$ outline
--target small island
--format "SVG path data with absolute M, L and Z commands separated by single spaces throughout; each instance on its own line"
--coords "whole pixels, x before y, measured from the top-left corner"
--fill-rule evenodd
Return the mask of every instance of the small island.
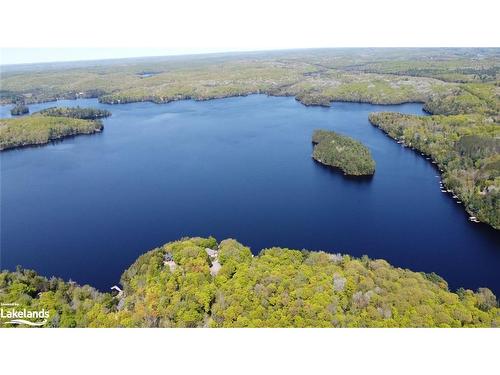
M 18 118 L 0 119 L 0 151 L 8 149 L 28 146 L 45 144 L 66 137 L 84 134 L 91 134 L 103 131 L 103 125 L 100 118 L 110 116 L 110 111 L 90 108 L 57 108 L 53 107 L 33 114 L 29 116 L 25 116 Z
M 64 117 L 91 120 L 103 118 L 111 116 L 111 112 L 107 110 L 101 109 L 92 108 L 70 107 L 53 107 L 44 109 L 36 113 L 43 116 Z
M 24 104 L 16 104 L 11 110 L 10 112 L 12 116 L 18 116 L 22 115 L 30 113 L 29 112 L 29 107 Z
M 375 170 L 375 163 L 368 148 L 361 143 L 351 138 L 339 134 L 333 131 L 321 130 L 315 130 L 313 135 L 312 142 L 314 144 L 313 159 L 324 165 L 342 170 L 345 175 L 358 176 L 369 176 L 374 174 Z

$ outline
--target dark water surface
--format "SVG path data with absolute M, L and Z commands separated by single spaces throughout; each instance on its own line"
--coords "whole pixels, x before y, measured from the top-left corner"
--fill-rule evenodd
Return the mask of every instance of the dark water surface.
M 60 101 L 58 105 L 95 106 L 112 110 L 113 116 L 105 120 L 103 134 L 76 137 L 42 147 L 15 150 L 1 153 L 1 268 L 13 269 L 18 264 L 48 276 L 54 275 L 107 289 L 118 281 L 121 274 L 142 252 L 183 236 L 215 236 L 218 240 L 233 237 L 250 246 L 254 252 L 273 245 L 340 252 L 386 259 L 395 265 L 418 271 L 435 272 L 444 277 L 452 288 L 487 286 L 500 295 L 500 234 L 483 224 L 470 223 L 463 208 L 440 190 L 435 168 L 420 155 L 395 143 L 367 121 L 369 112 L 385 110 L 422 114 L 421 104 L 383 106 L 334 102 L 332 108 L 305 107 L 291 98 L 269 98 L 258 95 L 202 102 L 184 101 L 161 105 L 146 103 L 103 105 L 94 100 Z M 315 128 L 332 129 L 359 140 L 369 147 L 377 164 L 375 176 L 370 180 L 348 179 L 313 162 L 311 136 Z M 44 103 L 30 106 L 31 112 L 56 104 Z M 1 107 L 2 117 L 8 117 L 8 107 Z

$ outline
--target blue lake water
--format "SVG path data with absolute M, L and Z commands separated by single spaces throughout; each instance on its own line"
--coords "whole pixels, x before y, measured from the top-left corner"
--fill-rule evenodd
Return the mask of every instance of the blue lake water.
M 105 130 L 100 134 L 76 137 L 41 147 L 20 149 L 1 153 L 1 268 L 14 269 L 18 264 L 48 276 L 53 275 L 107 289 L 118 282 L 121 274 L 141 253 L 183 236 L 214 236 L 219 240 L 232 237 L 258 251 L 263 247 L 276 246 L 347 253 L 386 259 L 394 265 L 418 271 L 435 272 L 444 277 L 452 288 L 485 286 L 500 294 L 500 233 L 485 225 L 470 223 L 463 208 L 440 190 L 435 167 L 417 153 L 402 147 L 367 122 L 369 112 L 383 110 L 422 114 L 420 104 L 385 106 L 335 102 L 331 108 L 305 107 L 292 98 L 255 96 L 201 102 L 183 101 L 161 105 L 146 103 L 111 105 L 98 104 L 94 99 L 57 102 L 61 106 L 91 106 L 109 109 L 114 115 L 104 120 Z M 359 140 L 369 147 L 376 162 L 376 173 L 372 179 L 349 179 L 312 161 L 311 135 L 315 128 L 331 129 Z M 32 112 L 56 103 L 30 105 Z M 1 108 L 1 117 L 8 117 L 8 106 Z

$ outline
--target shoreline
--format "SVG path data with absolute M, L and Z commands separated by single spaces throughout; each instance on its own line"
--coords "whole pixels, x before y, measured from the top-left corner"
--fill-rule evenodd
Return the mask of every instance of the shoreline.
M 334 102 L 345 103 L 351 103 L 377 105 L 385 106 L 409 104 L 421 104 L 423 112 L 432 115 L 433 113 L 423 109 L 427 101 L 412 100 L 408 100 L 388 102 L 379 102 L 371 100 L 352 100 L 337 98 L 324 102 L 320 101 L 316 102 L 304 102 L 297 95 L 285 93 L 281 94 L 263 91 L 257 91 L 244 93 L 219 96 L 206 97 L 184 96 L 177 98 L 173 98 L 165 100 L 156 100 L 149 98 L 123 101 L 119 100 L 111 101 L 102 101 L 101 98 L 106 95 L 94 96 L 58 97 L 46 100 L 33 101 L 25 104 L 32 105 L 62 101 L 63 100 L 96 99 L 99 104 L 111 105 L 115 105 L 139 103 L 167 104 L 180 101 L 192 101 L 199 102 L 223 99 L 235 98 L 256 95 L 264 95 L 268 97 L 283 97 L 285 98 L 292 97 L 301 104 L 307 107 L 319 107 L 330 108 Z M 9 106 L 15 104 L 12 102 L 4 102 L 0 101 L 0 106 Z
M 311 159 L 316 163 L 322 167 L 326 169 L 331 170 L 333 173 L 342 175 L 342 177 L 356 181 L 368 181 L 372 179 L 374 177 L 375 173 L 371 174 L 364 174 L 360 175 L 348 174 L 343 171 L 342 168 L 335 166 L 327 164 L 317 159 L 313 157 L 315 156 L 311 156 Z
M 84 132 L 76 132 L 68 134 L 57 136 L 53 138 L 49 138 L 46 142 L 34 143 L 29 143 L 8 147 L 4 148 L 0 148 L 0 153 L 15 151 L 18 151 L 22 149 L 35 148 L 41 148 L 47 145 L 59 143 L 64 141 L 65 139 L 77 137 L 81 135 L 83 136 L 85 135 L 89 136 L 97 133 L 101 134 L 104 130 L 104 126 L 101 121 L 100 127 L 96 128 L 92 131 Z
M 477 220 L 477 213 L 470 210 L 465 204 L 463 199 L 456 195 L 456 193 L 447 186 L 443 180 L 444 166 L 439 164 L 433 157 L 414 147 L 406 144 L 403 140 L 393 137 L 390 134 L 377 124 L 376 124 L 369 120 L 370 124 L 380 130 L 386 136 L 392 140 L 399 144 L 406 149 L 408 149 L 421 156 L 428 161 L 429 161 L 439 175 L 439 181 L 442 185 L 444 190 L 446 190 L 444 193 L 448 196 L 454 201 L 461 206 L 467 215 L 469 221 L 473 222 L 475 224 L 482 224 L 492 229 L 496 230 L 500 230 L 487 222 L 479 220 Z M 471 217 L 474 217 L 477 221 L 470 220 Z
M 60 276 L 54 275 L 42 275 L 32 268 L 26 268 L 19 264 L 20 270 L 34 271 L 40 276 L 47 278 L 54 278 L 59 279 L 66 283 L 70 283 L 76 286 L 88 286 L 103 293 L 112 293 L 113 286 L 119 286 L 122 290 L 121 278 L 125 272 L 137 262 L 142 257 L 166 245 L 187 239 L 196 238 L 204 238 L 193 235 L 179 239 L 173 239 L 161 246 L 139 253 L 131 263 L 123 269 L 119 279 L 110 286 L 104 289 L 95 286 L 90 283 L 74 281 L 71 277 L 67 280 Z M 386 261 L 392 268 L 407 271 L 425 276 L 430 275 L 436 275 L 448 284 L 447 280 L 434 271 L 420 271 L 410 268 L 402 266 L 398 266 L 384 258 L 372 258 L 368 256 L 368 259 L 372 261 Z M 340 253 L 337 251 L 332 249 L 322 250 L 316 250 L 302 249 L 311 254 L 319 254 L 324 253 L 331 257 L 338 255 L 346 256 L 353 260 L 361 261 L 366 256 L 356 256 L 349 253 Z M 289 250 L 296 251 L 300 251 L 293 248 L 275 246 L 271 246 L 260 249 L 260 251 L 252 255 L 252 259 L 259 259 L 263 250 L 278 248 L 283 251 Z M 483 285 L 476 288 L 470 288 L 463 286 L 459 286 L 455 288 L 451 288 L 447 285 L 447 290 L 452 293 L 455 293 L 461 289 L 473 291 L 479 288 L 489 288 Z M 11 270 L 3 267 L 0 272 L 16 272 L 16 269 Z

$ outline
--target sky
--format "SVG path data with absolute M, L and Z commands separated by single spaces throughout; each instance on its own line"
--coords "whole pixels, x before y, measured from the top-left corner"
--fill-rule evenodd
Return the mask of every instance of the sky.
M 500 47 L 500 34 L 498 26 L 500 2 L 489 0 L 421 0 L 417 2 L 396 0 L 205 0 L 160 1 L 156 0 L 89 0 L 71 3 L 66 0 L 23 0 L 22 24 L 19 17 L 3 17 L 0 23 L 0 64 L 9 64 L 98 59 L 218 52 L 308 48 L 355 47 Z M 14 15 L 19 13 L 19 2 L 8 1 L 1 5 L 3 14 Z

